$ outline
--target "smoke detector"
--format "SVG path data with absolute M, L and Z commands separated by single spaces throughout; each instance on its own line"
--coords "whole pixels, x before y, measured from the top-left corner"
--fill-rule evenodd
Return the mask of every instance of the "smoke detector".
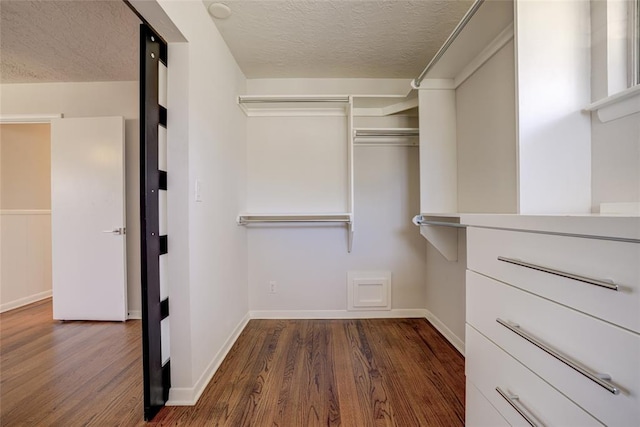
M 209 14 L 214 18 L 219 19 L 226 19 L 231 16 L 232 12 L 230 8 L 226 5 L 222 3 L 212 3 L 208 9 Z

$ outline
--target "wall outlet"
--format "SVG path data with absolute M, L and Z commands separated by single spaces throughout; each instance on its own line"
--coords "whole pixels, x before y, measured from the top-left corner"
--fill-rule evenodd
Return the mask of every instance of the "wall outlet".
M 269 281 L 269 293 L 274 294 L 277 292 L 276 283 L 275 281 Z

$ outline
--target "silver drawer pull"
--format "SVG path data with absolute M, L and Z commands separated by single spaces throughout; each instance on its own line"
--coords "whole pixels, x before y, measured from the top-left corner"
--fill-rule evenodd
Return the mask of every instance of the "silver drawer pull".
M 496 391 L 508 402 L 510 406 L 520 414 L 530 426 L 535 427 L 542 425 L 530 415 L 522 408 L 519 402 L 519 397 L 516 395 L 510 395 L 503 391 L 500 387 L 496 387 Z
M 498 256 L 498 261 L 504 262 L 524 267 L 555 275 L 590 284 L 612 290 L 618 291 L 618 285 L 614 283 L 570 273 L 558 270 L 548 267 L 541 266 L 522 261 L 521 260 Z
M 586 377 L 601 386 L 614 395 L 618 395 L 621 391 L 617 387 L 608 381 L 612 378 L 605 374 L 595 373 L 588 368 L 575 361 L 549 346 L 527 332 L 521 329 L 519 325 L 510 323 L 499 318 L 495 320 L 500 324 L 549 354 L 555 358 Z

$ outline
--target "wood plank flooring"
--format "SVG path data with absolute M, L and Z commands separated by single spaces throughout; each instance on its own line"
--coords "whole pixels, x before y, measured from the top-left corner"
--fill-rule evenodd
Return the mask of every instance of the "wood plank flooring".
M 163 407 L 151 426 L 366 426 L 464 426 L 464 359 L 425 319 L 371 319 L 367 320 L 252 320 L 245 329 L 195 407 Z M 0 315 L 0 426 L 142 426 L 142 380 L 140 322 L 113 323 L 103 322 L 59 322 L 51 320 L 51 301 L 47 300 Z
M 169 407 L 162 409 L 152 425 L 213 426 L 464 426 L 464 359 L 425 319 L 372 319 L 368 320 L 251 320 L 243 332 L 195 407 Z
M 141 328 L 140 321 L 116 322 L 61 322 L 52 320 L 52 309 L 51 298 L 0 315 L 0 426 L 112 426 L 116 425 L 133 426 L 141 423 L 143 411 L 142 394 Z

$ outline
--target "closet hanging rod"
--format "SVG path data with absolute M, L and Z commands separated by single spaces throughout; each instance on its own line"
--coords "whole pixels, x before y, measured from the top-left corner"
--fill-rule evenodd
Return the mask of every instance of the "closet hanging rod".
M 303 214 L 299 215 L 294 214 L 286 215 L 274 215 L 239 215 L 237 221 L 239 225 L 243 225 L 251 223 L 344 223 L 349 224 L 352 222 L 350 214 L 343 214 L 335 215 L 331 214 L 327 215 L 307 215 Z
M 265 96 L 239 96 L 237 101 L 241 104 L 258 103 L 349 103 L 349 96 L 288 96 L 269 97 Z
M 396 129 L 398 130 L 388 129 L 372 130 L 354 129 L 354 137 L 358 138 L 361 137 L 419 137 L 419 129 Z
M 413 82 L 414 88 L 419 88 L 421 83 L 427 74 L 431 69 L 442 57 L 457 38 L 484 2 L 484 0 L 476 0 L 466 13 L 442 46 L 428 64 L 422 72 Z

